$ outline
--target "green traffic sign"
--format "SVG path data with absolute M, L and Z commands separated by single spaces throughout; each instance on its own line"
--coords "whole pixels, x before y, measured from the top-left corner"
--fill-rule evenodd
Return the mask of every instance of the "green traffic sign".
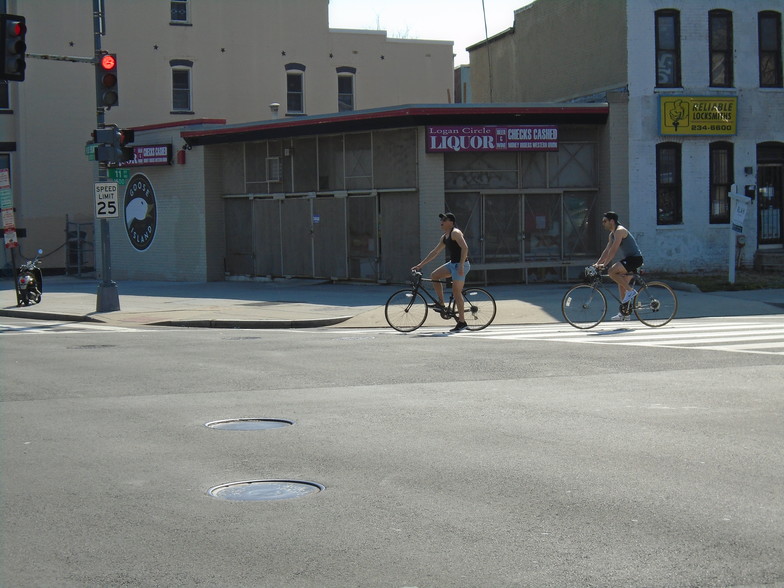
M 125 185 L 127 181 L 130 177 L 130 169 L 112 168 L 108 168 L 108 174 L 109 178 L 113 180 L 117 183 L 121 185 Z

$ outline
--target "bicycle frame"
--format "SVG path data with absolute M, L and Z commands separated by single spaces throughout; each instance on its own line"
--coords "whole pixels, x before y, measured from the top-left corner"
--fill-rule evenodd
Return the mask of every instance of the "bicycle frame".
M 411 280 L 414 290 L 414 296 L 412 296 L 412 305 L 417 293 L 421 293 L 434 304 L 440 304 L 438 300 L 431 294 L 429 290 L 422 285 L 423 282 L 440 283 L 444 285 L 445 289 L 452 283 L 448 280 L 435 280 L 428 278 L 424 278 L 421 273 L 417 272 Z M 443 319 L 457 318 L 457 310 L 455 307 L 455 303 L 453 294 L 450 289 L 449 302 L 443 307 L 445 311 L 440 313 Z
M 385 318 L 391 327 L 401 332 L 410 332 L 417 329 L 425 322 L 429 310 L 433 309 L 443 320 L 458 319 L 459 313 L 453 291 L 451 287 L 449 301 L 444 306 L 421 284 L 426 281 L 448 285 L 450 281 L 423 278 L 421 272 L 413 272 L 411 285 L 392 294 L 385 305 Z M 480 287 L 467 287 L 461 293 L 464 302 L 465 322 L 464 328 L 470 331 L 481 330 L 488 326 L 495 318 L 497 307 L 494 299 L 490 293 Z
M 647 326 L 656 327 L 662 326 L 670 322 L 677 312 L 678 304 L 677 297 L 672 289 L 666 284 L 656 281 L 648 281 L 636 272 L 629 272 L 623 275 L 631 277 L 629 285 L 637 291 L 633 299 L 624 304 L 621 299 L 610 286 L 607 280 L 608 274 L 599 272 L 589 266 L 586 270 L 587 280 L 582 284 L 575 285 L 566 292 L 562 301 L 562 312 L 567 321 L 577 328 L 585 329 L 594 327 L 605 318 L 608 307 L 608 299 L 618 301 L 621 315 L 628 316 L 634 313 L 637 319 Z

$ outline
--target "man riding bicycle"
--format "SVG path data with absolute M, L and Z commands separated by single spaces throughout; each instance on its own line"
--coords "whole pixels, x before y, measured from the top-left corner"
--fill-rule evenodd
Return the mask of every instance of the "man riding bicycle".
M 637 271 L 643 265 L 643 258 L 639 246 L 631 233 L 618 222 L 618 214 L 611 210 L 603 214 L 602 225 L 609 232 L 608 243 L 597 262 L 592 265 L 600 270 L 607 267 L 613 260 L 619 251 L 623 257 L 620 261 L 611 265 L 608 272 L 609 277 L 618 285 L 620 298 L 623 305 L 632 301 L 637 294 L 636 290 L 630 286 L 631 278 L 629 274 Z M 629 320 L 631 315 L 620 312 L 610 320 Z
M 444 233 L 433 250 L 418 264 L 411 268 L 415 271 L 419 271 L 425 265 L 437 257 L 440 252 L 446 248 L 450 258 L 449 262 L 437 268 L 430 274 L 440 307 L 445 308 L 443 286 L 439 281 L 451 276 L 452 280 L 453 297 L 456 303 L 458 314 L 458 321 L 452 331 L 461 331 L 467 327 L 464 312 L 464 301 L 462 293 L 466 277 L 470 269 L 470 263 L 468 259 L 468 246 L 461 230 L 456 227 L 456 219 L 453 213 L 439 214 L 441 229 Z

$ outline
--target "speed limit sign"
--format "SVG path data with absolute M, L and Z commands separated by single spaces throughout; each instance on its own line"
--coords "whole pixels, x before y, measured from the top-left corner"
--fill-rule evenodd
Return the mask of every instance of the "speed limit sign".
M 96 218 L 119 218 L 118 190 L 118 184 L 111 182 L 100 182 L 95 184 L 95 206 Z

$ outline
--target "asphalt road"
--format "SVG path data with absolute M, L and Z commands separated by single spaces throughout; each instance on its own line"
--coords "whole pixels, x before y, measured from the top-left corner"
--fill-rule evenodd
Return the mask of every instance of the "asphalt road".
M 784 398 L 784 358 L 780 355 L 617 345 L 584 345 L 554 340 L 496 339 L 428 330 L 410 336 L 383 330 L 256 331 L 204 329 L 75 330 L 61 324 L 45 332 L 0 334 L 2 364 L 2 585 L 19 587 L 64 586 L 483 586 L 745 586 L 784 583 Z M 227 482 L 263 479 L 305 480 L 324 485 L 324 491 L 301 498 L 253 502 L 222 500 L 207 495 L 210 488 Z M 265 431 L 222 431 L 204 426 L 213 420 L 250 417 L 290 419 L 294 425 Z

